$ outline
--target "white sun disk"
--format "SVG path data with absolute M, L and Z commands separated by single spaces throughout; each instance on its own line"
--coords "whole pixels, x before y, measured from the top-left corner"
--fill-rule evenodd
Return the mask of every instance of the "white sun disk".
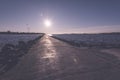
M 51 25 L 51 21 L 49 20 L 45 20 L 44 23 L 46 27 L 50 27 Z

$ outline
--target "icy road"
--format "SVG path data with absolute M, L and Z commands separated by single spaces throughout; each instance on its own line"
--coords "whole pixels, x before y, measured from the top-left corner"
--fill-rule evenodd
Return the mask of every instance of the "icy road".
M 29 51 L 30 52 L 23 57 L 22 57 L 19 63 L 13 68 L 4 74 L 5 75 L 0 76 L 0 80 L 120 80 L 120 65 L 119 67 L 120 62 L 116 57 L 99 51 L 98 49 L 82 49 L 75 47 L 72 46 L 68 44 L 53 38 L 46 35 L 40 39 Z

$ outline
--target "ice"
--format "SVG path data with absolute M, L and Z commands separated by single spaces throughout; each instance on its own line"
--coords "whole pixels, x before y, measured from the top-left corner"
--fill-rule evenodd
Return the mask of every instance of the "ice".
M 115 48 L 111 49 L 104 49 L 100 51 L 102 52 L 111 54 L 115 56 L 120 60 L 120 50 L 118 49 L 113 49 Z

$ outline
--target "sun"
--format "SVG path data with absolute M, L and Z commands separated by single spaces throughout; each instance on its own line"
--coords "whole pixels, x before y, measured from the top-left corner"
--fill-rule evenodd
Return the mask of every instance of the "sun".
M 46 27 L 50 27 L 52 24 L 50 20 L 46 19 L 44 22 L 44 24 Z

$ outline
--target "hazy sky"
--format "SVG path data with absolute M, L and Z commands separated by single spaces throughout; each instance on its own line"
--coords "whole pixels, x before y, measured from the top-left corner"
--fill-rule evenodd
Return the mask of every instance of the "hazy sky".
M 14 31 L 28 31 L 28 29 L 33 32 L 38 32 L 57 33 L 77 33 L 88 32 L 86 33 L 93 32 L 111 32 L 120 31 L 120 0 L 0 0 L 0 31 L 5 31 L 9 30 Z M 46 18 L 47 19 L 51 20 L 52 24 L 52 26 L 48 28 L 45 27 L 43 23 L 43 22 Z

